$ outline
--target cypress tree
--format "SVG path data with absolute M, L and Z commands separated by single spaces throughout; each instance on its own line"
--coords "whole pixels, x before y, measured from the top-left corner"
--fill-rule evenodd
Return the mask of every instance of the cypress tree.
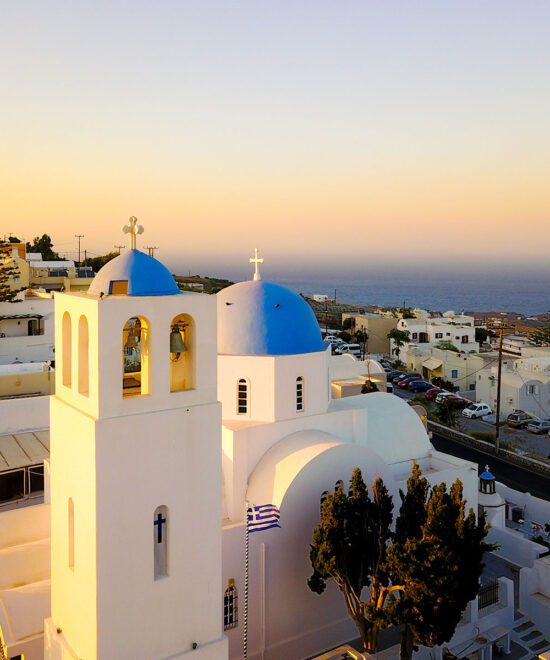
M 12 290 L 10 284 L 13 280 L 13 278 L 19 275 L 19 270 L 12 258 L 11 251 L 11 247 L 10 243 L 4 241 L 0 241 L 0 302 L 20 302 L 16 298 L 17 290 Z

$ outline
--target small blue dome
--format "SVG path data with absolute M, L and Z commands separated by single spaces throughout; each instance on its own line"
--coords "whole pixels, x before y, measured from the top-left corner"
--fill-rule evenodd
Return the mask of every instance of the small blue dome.
M 311 307 L 298 295 L 284 287 L 273 283 L 253 280 L 239 283 L 224 289 L 217 294 L 218 306 L 218 350 L 219 354 L 238 355 L 292 355 L 326 350 L 318 323 Z
M 480 475 L 480 478 L 487 480 L 493 480 L 495 479 L 494 474 L 493 476 L 491 472 L 485 471 Z
M 133 249 L 107 262 L 100 270 L 91 283 L 88 292 L 93 295 L 117 293 L 122 293 L 126 288 L 123 283 L 127 282 L 126 296 L 154 296 L 179 294 L 180 291 L 173 277 L 166 267 L 159 261 L 137 250 Z M 113 282 L 122 283 L 115 285 L 113 291 Z

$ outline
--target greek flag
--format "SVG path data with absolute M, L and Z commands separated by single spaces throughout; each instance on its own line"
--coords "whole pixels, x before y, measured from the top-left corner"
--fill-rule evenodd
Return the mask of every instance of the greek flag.
M 262 505 L 249 507 L 247 511 L 248 521 L 248 529 L 249 533 L 265 530 L 275 527 L 279 527 L 280 512 L 278 508 L 271 504 Z

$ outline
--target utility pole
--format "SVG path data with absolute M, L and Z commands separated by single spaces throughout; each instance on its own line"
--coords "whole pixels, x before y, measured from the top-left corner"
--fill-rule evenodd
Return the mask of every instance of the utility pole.
M 160 248 L 157 246 L 144 246 L 148 251 L 149 256 L 154 257 L 154 251 Z
M 81 238 L 85 237 L 83 236 L 85 235 L 75 235 L 76 238 L 78 238 L 78 262 L 80 266 L 81 256 Z
M 497 384 L 496 420 L 495 427 L 495 452 L 498 456 L 499 450 L 499 442 L 500 420 L 501 387 L 502 365 L 503 330 L 512 328 L 508 327 L 499 327 L 499 333 L 500 337 L 499 340 L 498 361 Z
M 87 264 L 87 251 L 85 248 L 84 253 L 84 266 L 88 265 Z
M 121 250 L 126 246 L 122 245 L 114 245 L 114 247 L 118 249 L 118 253 L 120 256 Z

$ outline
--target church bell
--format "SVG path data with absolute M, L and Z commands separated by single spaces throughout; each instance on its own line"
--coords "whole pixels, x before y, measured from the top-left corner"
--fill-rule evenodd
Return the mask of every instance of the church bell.
M 178 326 L 173 326 L 171 330 L 170 339 L 170 354 L 176 354 L 176 360 L 180 354 L 186 351 L 187 349 L 183 341 L 182 336 L 180 330 Z

